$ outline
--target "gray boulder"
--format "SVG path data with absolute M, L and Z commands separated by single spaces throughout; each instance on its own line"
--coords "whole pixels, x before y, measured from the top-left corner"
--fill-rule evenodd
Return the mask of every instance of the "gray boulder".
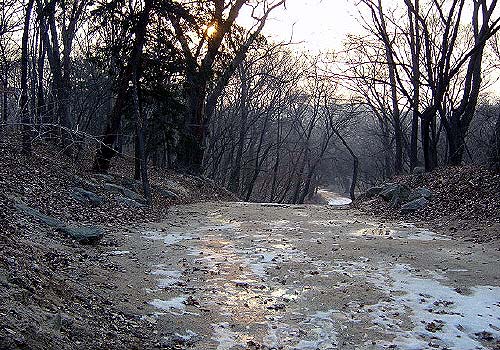
M 15 206 L 17 210 L 23 213 L 33 217 L 39 220 L 48 226 L 52 227 L 57 231 L 65 234 L 82 244 L 91 244 L 95 243 L 103 237 L 105 232 L 102 228 L 96 227 L 73 227 L 69 226 L 65 223 L 57 219 L 45 215 L 34 209 L 29 207 L 22 203 L 16 203 Z
M 137 193 L 133 191 L 122 186 L 110 183 L 105 183 L 103 188 L 112 193 L 122 194 L 123 196 L 140 203 L 145 203 L 145 201 L 144 197 Z
M 102 228 L 96 227 L 74 227 L 64 226 L 57 229 L 58 231 L 63 233 L 82 244 L 93 244 L 97 242 L 104 236 L 105 232 Z
M 405 214 L 419 210 L 423 208 L 427 205 L 429 201 L 426 198 L 422 197 L 417 199 L 416 199 L 405 204 L 401 207 L 401 214 Z
M 425 172 L 425 168 L 423 167 L 416 167 L 414 168 L 412 173 L 415 174 L 424 174 Z
M 383 189 L 383 187 L 379 186 L 374 186 L 376 187 L 372 187 L 367 190 L 364 195 L 368 198 L 371 198 L 380 194 L 380 193 Z
M 379 194 L 384 200 L 396 204 L 401 203 L 406 201 L 410 194 L 410 190 L 407 186 L 399 184 L 394 184 L 393 183 L 384 185 L 382 190 Z
M 93 178 L 97 180 L 100 180 L 106 182 L 111 182 L 115 180 L 114 177 L 108 174 L 102 174 L 96 173 L 98 174 L 93 174 Z
M 103 187 L 104 187 L 105 190 L 114 193 L 121 194 L 124 187 L 111 183 L 105 183 Z
M 145 206 L 144 204 L 133 199 L 122 196 L 115 197 L 117 202 L 133 208 L 140 208 Z
M 177 194 L 169 190 L 161 188 L 158 188 L 157 190 L 159 194 L 163 197 L 167 199 L 171 199 L 176 200 L 180 197 Z
M 55 228 L 64 227 L 65 223 L 59 220 L 43 214 L 36 210 L 24 204 L 24 203 L 19 202 L 15 204 L 15 207 L 18 211 L 33 217 L 38 220 L 51 227 Z
M 99 186 L 97 183 L 90 181 L 75 175 L 74 178 L 74 180 L 78 187 L 80 187 L 88 191 L 95 192 L 98 190 Z
M 98 206 L 104 203 L 105 202 L 105 198 L 85 189 L 77 187 L 74 187 L 71 196 L 78 201 L 82 203 L 89 204 L 93 206 Z
M 430 199 L 432 196 L 432 191 L 424 187 L 418 187 L 420 188 L 416 188 L 413 190 L 408 198 L 408 201 L 412 201 L 419 198 L 423 198 Z
M 124 188 L 123 192 L 122 192 L 124 196 L 125 196 L 128 198 L 141 203 L 145 203 L 146 202 L 144 197 L 137 193 L 131 190 Z
M 164 188 L 174 193 L 175 193 L 181 197 L 185 197 L 189 195 L 190 191 L 183 186 L 176 182 L 171 180 L 165 180 L 163 181 L 164 187 L 162 188 Z

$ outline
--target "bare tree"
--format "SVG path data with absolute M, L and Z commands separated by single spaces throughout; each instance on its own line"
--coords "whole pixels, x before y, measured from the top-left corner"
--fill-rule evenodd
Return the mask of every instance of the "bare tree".
M 170 19 L 175 31 L 177 40 L 182 50 L 186 64 L 186 87 L 185 91 L 187 103 L 186 134 L 181 143 L 178 158 L 178 167 L 197 174 L 202 173 L 202 164 L 204 156 L 206 131 L 217 100 L 227 82 L 246 55 L 247 51 L 259 35 L 263 28 L 270 12 L 284 3 L 284 0 L 272 2 L 264 0 L 251 3 L 246 0 L 238 0 L 233 3 L 227 3 L 223 0 L 215 0 L 208 3 L 209 7 L 206 11 L 212 15 L 208 22 L 203 25 L 194 24 L 197 28 L 194 32 L 199 34 L 198 41 L 193 47 L 189 43 L 186 27 L 182 25 L 180 16 L 175 13 L 170 13 Z M 262 15 L 257 17 L 253 28 L 232 55 L 229 63 L 225 65 L 214 84 L 214 89 L 209 92 L 209 84 L 212 80 L 215 66 L 224 52 L 223 44 L 228 38 L 235 27 L 234 23 L 242 7 L 247 4 L 253 6 L 252 14 L 257 14 L 260 7 Z
M 28 68 L 29 62 L 28 49 L 29 31 L 34 0 L 28 0 L 25 9 L 24 23 L 21 47 L 21 96 L 20 101 L 21 115 L 22 129 L 23 133 L 22 148 L 24 154 L 31 154 L 31 120 L 28 105 Z

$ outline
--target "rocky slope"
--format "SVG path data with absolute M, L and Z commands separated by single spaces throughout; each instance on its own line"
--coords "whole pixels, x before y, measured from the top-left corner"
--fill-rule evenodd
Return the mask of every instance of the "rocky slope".
M 461 167 L 449 167 L 439 168 L 429 173 L 401 176 L 395 177 L 388 182 L 398 188 L 398 199 L 392 196 L 384 196 L 383 190 L 389 187 L 387 183 L 382 184 L 379 188 L 370 189 L 355 201 L 354 206 L 366 212 L 389 219 L 397 219 L 427 224 L 433 227 L 446 230 L 448 234 L 453 234 L 473 240 L 500 240 L 500 174 L 491 171 L 484 167 L 472 166 L 463 166 Z M 405 205 L 412 200 L 411 196 L 418 191 L 430 192 L 421 198 L 428 197 L 414 210 L 405 210 Z
M 162 219 L 172 204 L 207 200 L 234 200 L 233 196 L 205 179 L 152 169 L 151 178 L 153 207 L 145 207 L 140 184 L 129 177 L 133 174 L 133 163 L 124 159 L 116 159 L 111 175 L 97 175 L 87 172 L 89 161 L 73 162 L 63 156 L 57 149 L 45 145 L 36 147 L 32 157 L 21 156 L 14 141 L 5 139 L 0 145 L 0 259 L 0 349 L 138 349 L 155 347 L 149 331 L 135 315 L 119 310 L 105 292 L 111 285 L 105 282 L 97 285 L 88 282 L 88 276 L 98 271 L 112 275 L 120 268 L 113 263 L 110 251 L 119 251 L 121 242 L 110 235 L 136 223 L 152 222 Z M 97 245 L 82 245 L 64 228 L 84 229 L 95 228 L 104 234 Z

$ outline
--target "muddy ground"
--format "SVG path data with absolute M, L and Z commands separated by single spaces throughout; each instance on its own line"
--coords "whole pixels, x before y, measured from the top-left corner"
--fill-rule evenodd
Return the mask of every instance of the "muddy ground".
M 163 223 L 130 227 L 113 234 L 120 247 L 110 247 L 107 253 L 115 269 L 105 271 L 96 269 L 87 282 L 105 289 L 116 308 L 135 315 L 151 333 L 156 348 L 205 349 L 257 349 L 500 349 L 500 245 L 496 242 L 481 244 L 465 242 L 415 227 L 410 223 L 378 223 L 354 210 L 341 210 L 326 206 L 231 203 L 216 202 L 173 207 Z

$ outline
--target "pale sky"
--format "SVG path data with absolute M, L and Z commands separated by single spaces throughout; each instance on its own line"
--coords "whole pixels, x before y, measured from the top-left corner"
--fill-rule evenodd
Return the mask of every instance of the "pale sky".
M 306 49 L 315 51 L 320 50 L 338 49 L 347 33 L 355 31 L 360 26 L 353 17 L 356 13 L 356 9 L 352 0 L 288 0 L 285 8 L 275 9 L 268 20 L 264 29 L 264 33 L 269 36 L 274 37 L 278 40 L 288 40 L 291 35 L 293 26 L 293 42 L 303 42 L 301 45 Z
M 296 48 L 314 52 L 333 50 L 339 51 L 342 47 L 342 43 L 348 33 L 358 33 L 363 30 L 357 19 L 358 11 L 355 5 L 356 0 L 287 0 L 286 8 L 280 7 L 272 12 L 263 30 L 263 34 L 278 41 L 288 41 L 293 34 L 293 42 L 299 43 Z M 495 72 L 491 75 L 494 82 L 487 90 L 500 98 L 500 72 Z M 385 0 L 385 3 L 397 7 L 399 0 Z M 500 12 L 497 8 L 496 13 Z

